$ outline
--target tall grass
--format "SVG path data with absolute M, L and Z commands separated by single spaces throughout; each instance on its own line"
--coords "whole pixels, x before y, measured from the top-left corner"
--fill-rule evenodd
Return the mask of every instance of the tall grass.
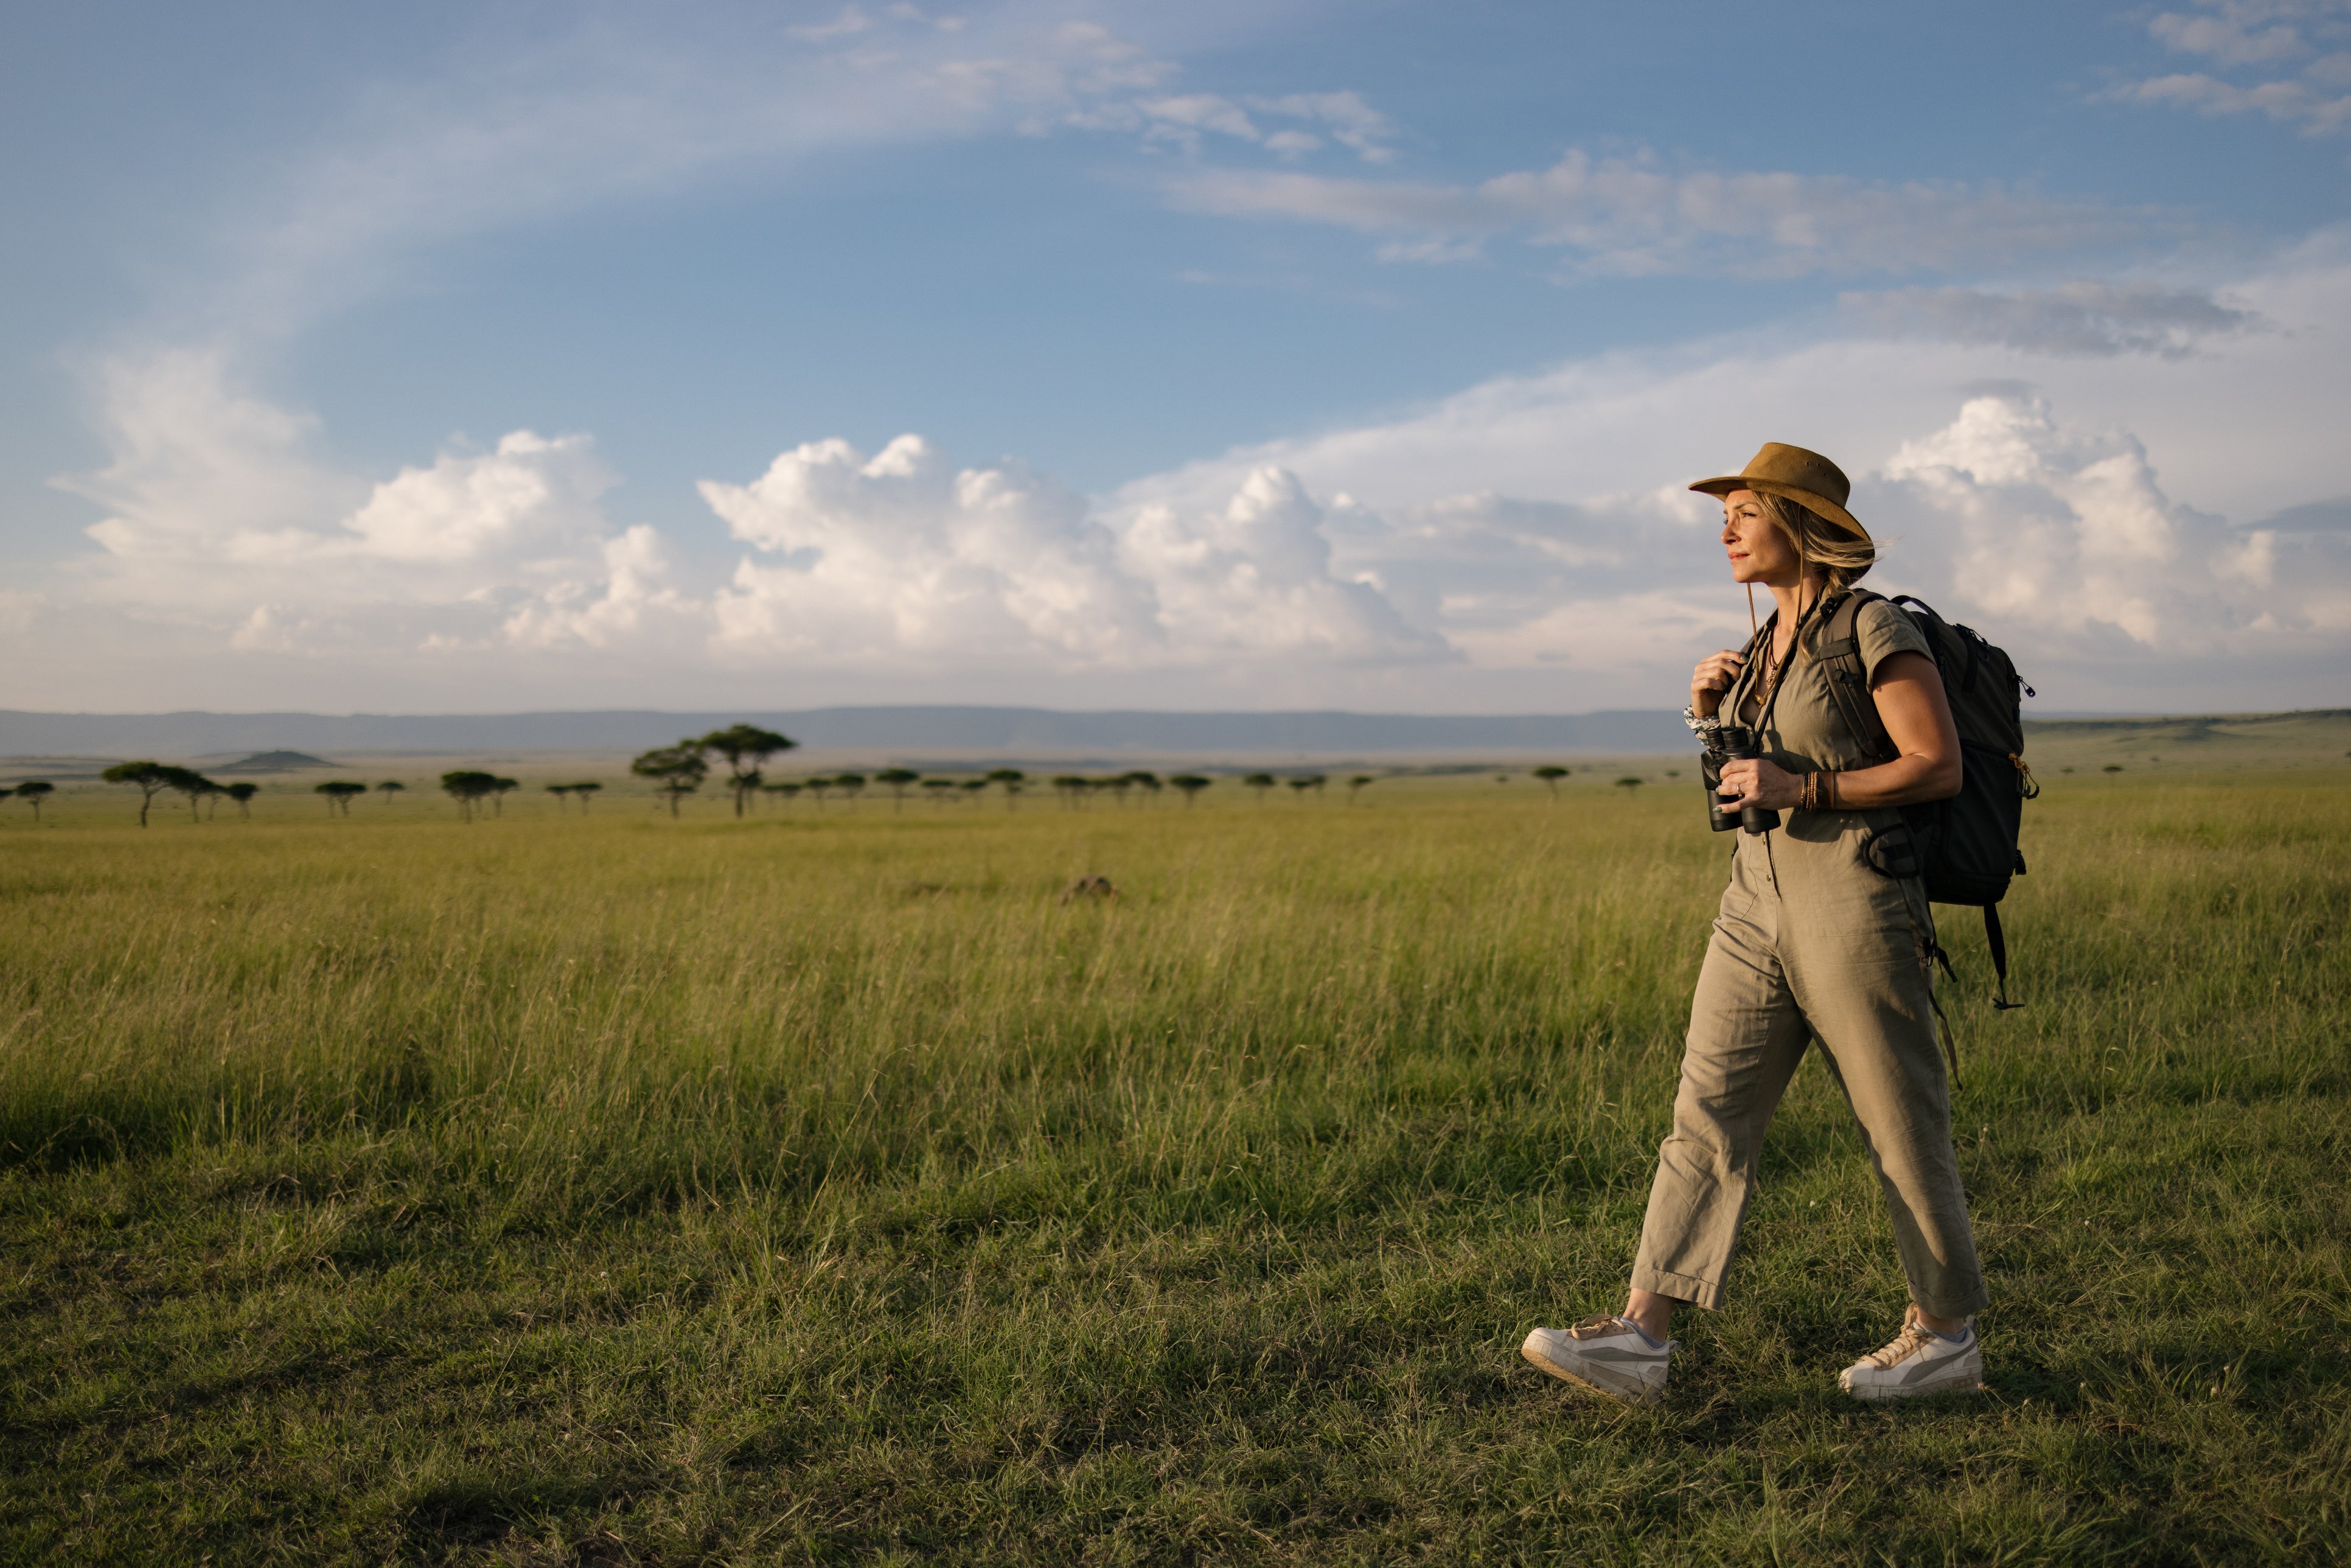
M 1687 1002 L 1724 864 L 1689 793 L 1398 789 L 1384 800 L 1170 809 L 847 810 L 682 823 L 624 813 L 457 825 L 398 817 L 8 832 L 0 1021 L 0 1218 L 10 1245 L 7 1549 L 20 1556 L 557 1560 L 1391 1560 L 1402 1556 L 2218 1561 L 2345 1549 L 2351 1441 L 2344 1352 L 2349 789 L 2304 778 L 2066 784 L 2033 809 L 2026 877 L 2007 909 L 2026 1010 L 1994 1016 L 1973 914 L 1943 912 L 1962 966 L 1960 1146 L 1997 1302 L 1985 1320 L 1993 1394 L 1929 1410 L 1855 1411 L 1834 1395 L 1834 1370 L 1891 1333 L 1903 1290 L 1859 1140 L 1826 1075 L 1808 1065 L 1778 1123 L 1729 1310 L 1691 1321 L 1666 1412 L 1619 1413 L 1513 1369 L 1525 1328 L 1615 1305 L 1670 1101 Z M 1061 898 L 1085 873 L 1114 880 L 1114 902 Z

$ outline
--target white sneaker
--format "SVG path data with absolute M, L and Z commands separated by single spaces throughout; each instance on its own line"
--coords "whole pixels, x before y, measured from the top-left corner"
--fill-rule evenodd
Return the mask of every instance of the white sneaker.
M 1627 1319 L 1602 1314 L 1583 1321 L 1565 1330 L 1536 1328 L 1520 1347 L 1523 1358 L 1539 1369 L 1553 1376 L 1635 1405 L 1651 1405 L 1662 1397 L 1667 1383 L 1668 1357 L 1677 1342 L 1668 1341 L 1656 1346 Z
M 1955 1343 L 1922 1325 L 1915 1303 L 1907 1311 L 1902 1333 L 1886 1346 L 1864 1357 L 1841 1374 L 1840 1387 L 1855 1397 L 1865 1400 L 1884 1400 L 1978 1388 L 1982 1385 L 1983 1371 L 1980 1340 L 1970 1320 L 1962 1339 Z

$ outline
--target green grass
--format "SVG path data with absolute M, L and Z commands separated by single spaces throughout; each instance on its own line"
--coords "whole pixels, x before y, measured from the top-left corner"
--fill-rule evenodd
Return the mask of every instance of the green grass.
M 1984 1318 L 1991 1392 L 1890 1411 L 1845 1402 L 1835 1372 L 1892 1334 L 1905 1294 L 1860 1137 L 1818 1061 L 1808 1062 L 1776 1122 L 1727 1311 L 1686 1315 L 1669 1403 L 1630 1413 L 1540 1377 L 1515 1358 L 1525 1330 L 1618 1305 L 1671 1095 L 1686 1005 L 1725 866 L 1687 779 L 1639 791 L 1384 783 L 1364 802 L 829 811 L 671 822 L 634 808 L 460 825 L 391 810 L 132 829 L 82 816 L 0 833 L 0 1228 L 5 1249 L 0 1554 L 12 1561 L 657 1563 L 1646 1562 L 2254 1563 L 2351 1555 L 2351 1366 L 2344 1243 L 2351 1204 L 2351 779 L 2304 774 L 2064 779 L 2029 814 L 2027 877 L 2007 906 L 2024 1010 L 1994 1016 L 1973 912 L 1946 912 L 1963 1065 L 1959 1141 L 1996 1303 Z M 1122 887 L 1112 905 L 1057 899 L 1089 872 Z

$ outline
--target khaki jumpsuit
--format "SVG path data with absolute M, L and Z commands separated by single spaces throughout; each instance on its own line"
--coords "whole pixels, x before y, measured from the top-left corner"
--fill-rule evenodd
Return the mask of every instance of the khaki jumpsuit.
M 1886 1199 L 1913 1301 L 1936 1317 L 1968 1317 L 1988 1304 L 1952 1144 L 1948 1084 L 1931 1005 L 1930 914 L 1919 882 L 1884 877 L 1863 858 L 1868 834 L 1900 822 L 1896 810 L 1782 813 L 1782 828 L 1760 836 L 1737 832 L 1732 868 L 1698 982 L 1670 1135 L 1663 1143 L 1632 1281 L 1635 1287 L 1714 1309 L 1719 1305 L 1740 1226 L 1753 1191 L 1764 1131 L 1811 1039 L 1816 1038 L 1862 1126 Z M 1816 659 L 1801 655 L 1792 662 L 1759 747 L 1765 757 L 1790 772 L 1870 766 L 1829 695 L 1828 673 Z M 1863 607 L 1855 630 L 1862 660 L 1873 677 L 1880 661 L 1896 652 L 1929 653 L 1909 615 L 1881 601 Z M 1748 712 L 1766 672 L 1759 653 L 1722 701 L 1724 716 Z

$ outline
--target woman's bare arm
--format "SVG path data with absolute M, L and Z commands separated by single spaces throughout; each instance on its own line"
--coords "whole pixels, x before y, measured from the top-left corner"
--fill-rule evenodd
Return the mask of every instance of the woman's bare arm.
M 1958 737 L 1939 674 L 1928 655 L 1905 651 L 1882 659 L 1872 677 L 1871 691 L 1882 723 L 1898 755 L 1884 765 L 1837 773 L 1834 787 L 1835 805 L 1847 810 L 1895 806 L 1944 800 L 1959 793 L 1962 774 Z M 1787 772 L 1767 760 L 1726 763 L 1721 775 L 1726 811 L 1755 806 L 1776 810 L 1792 809 L 1801 795 L 1802 776 Z

